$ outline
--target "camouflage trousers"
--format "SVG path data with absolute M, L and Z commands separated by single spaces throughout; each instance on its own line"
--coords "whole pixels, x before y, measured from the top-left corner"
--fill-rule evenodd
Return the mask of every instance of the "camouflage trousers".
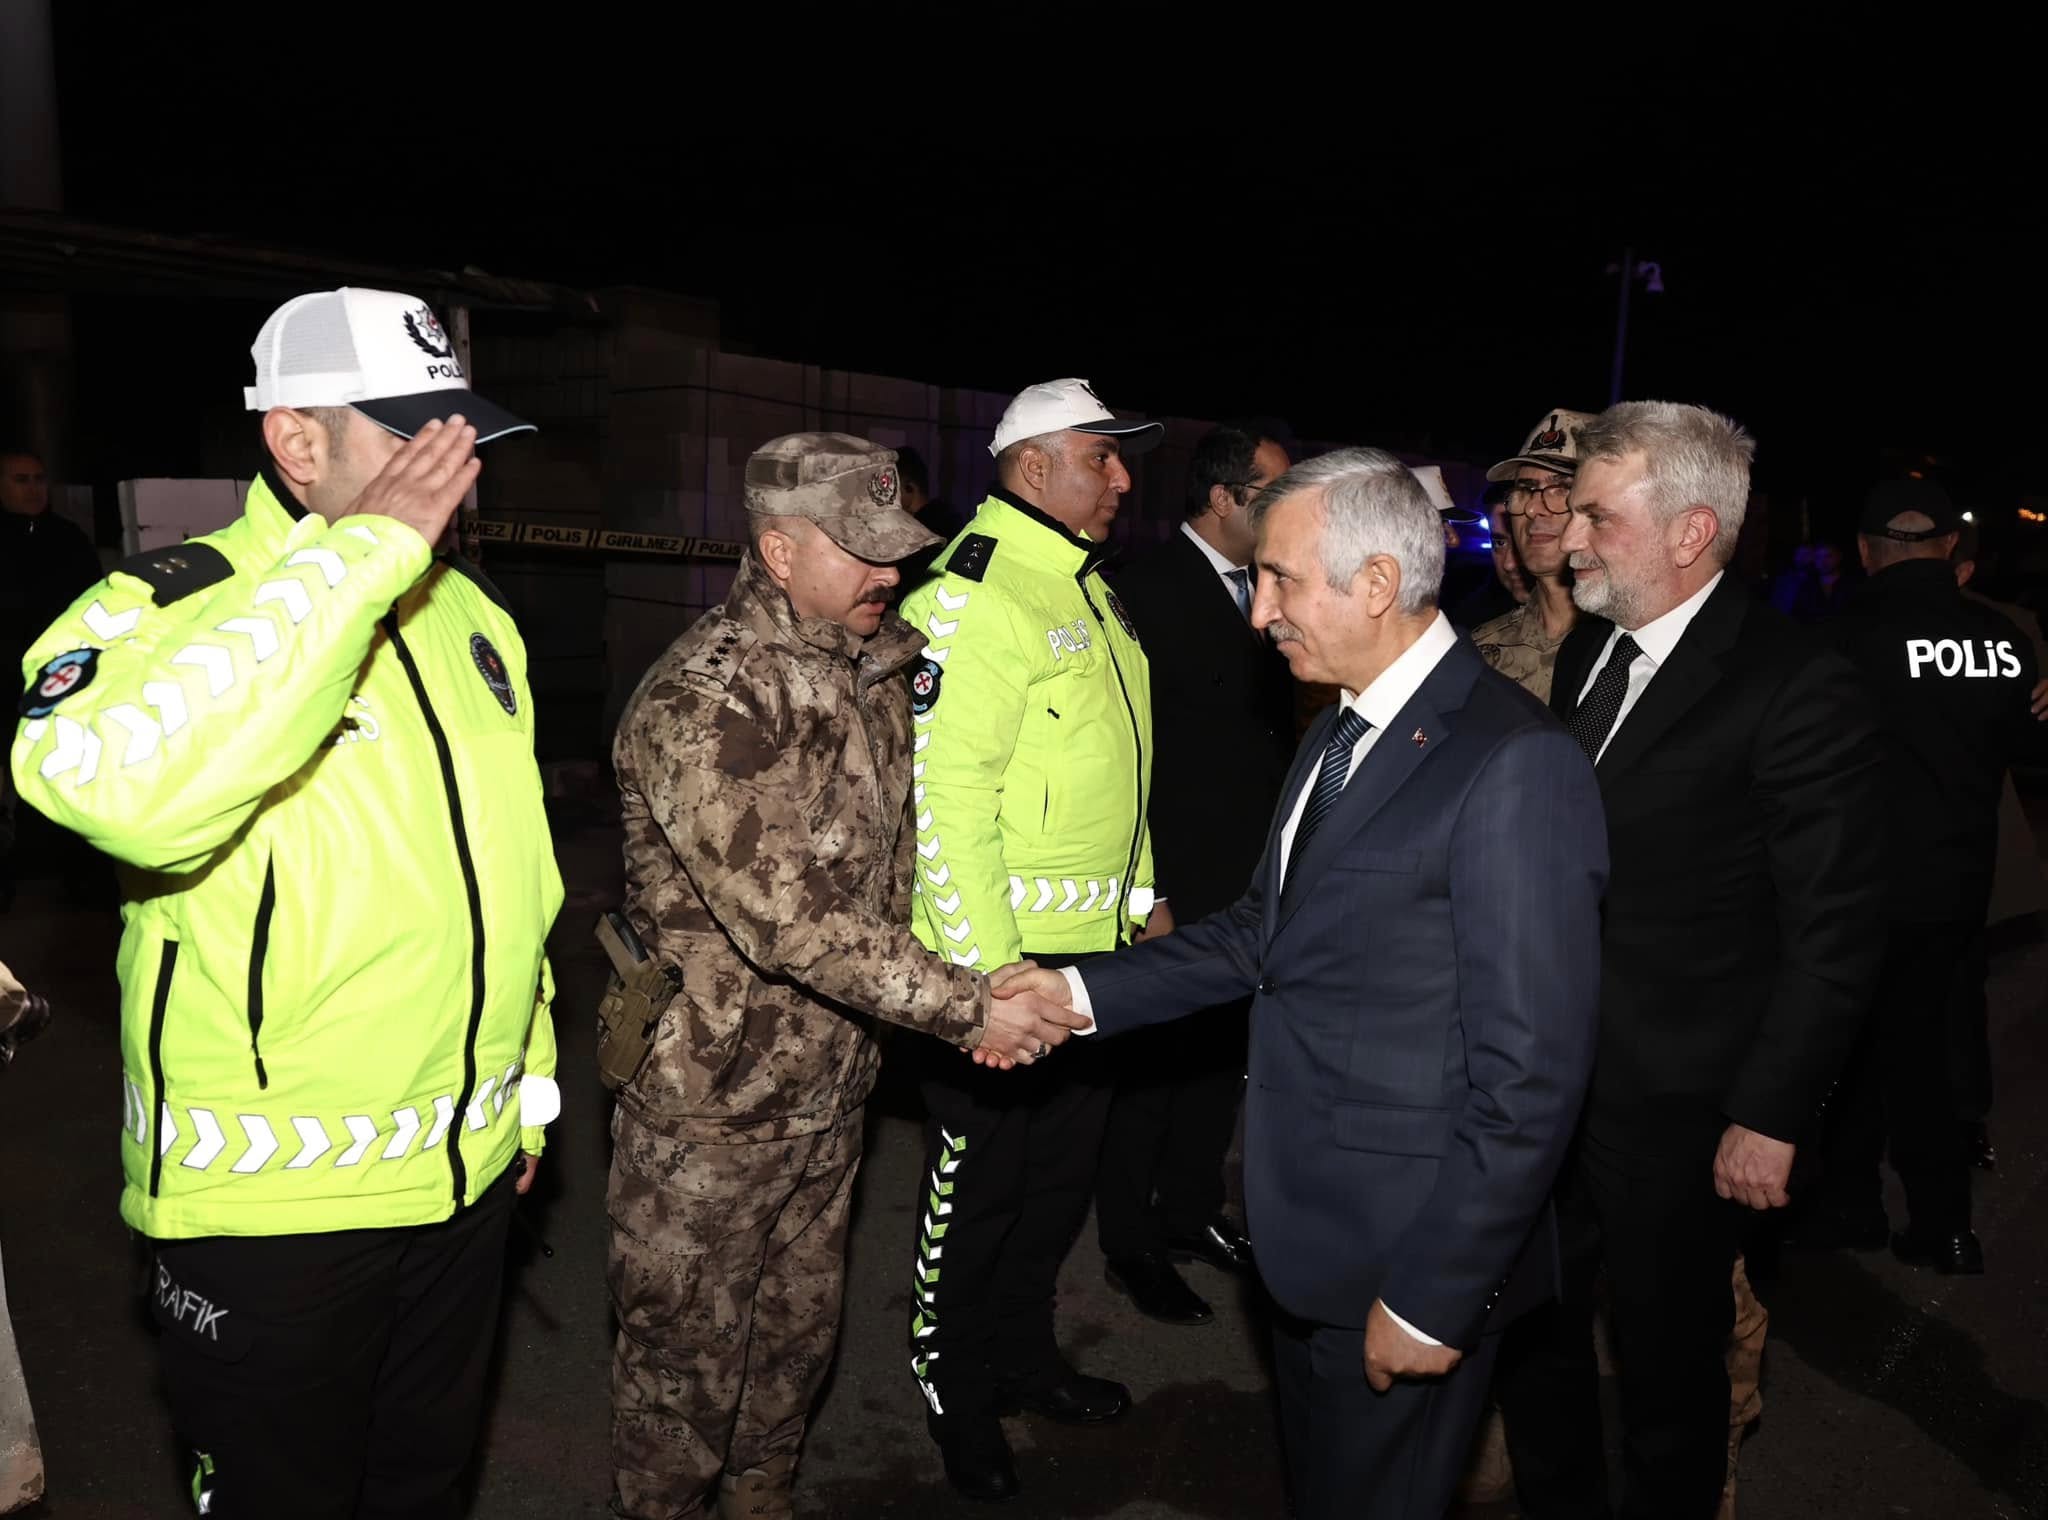
M 792 1467 L 810 1410 L 831 1361 L 841 1312 L 849 1204 L 862 1146 L 862 1115 L 857 1108 L 825 1131 L 779 1140 L 682 1141 L 615 1112 L 608 1207 L 611 1223 L 608 1286 L 618 1323 L 612 1378 L 612 1460 L 618 1513 L 636 1520 L 677 1520 L 709 1513 L 721 1473 Z

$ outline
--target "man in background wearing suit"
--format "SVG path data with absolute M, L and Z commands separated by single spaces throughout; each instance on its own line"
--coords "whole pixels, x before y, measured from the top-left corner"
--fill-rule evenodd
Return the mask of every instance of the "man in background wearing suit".
M 1200 918 L 1235 902 L 1251 879 L 1294 747 L 1293 693 L 1285 662 L 1250 622 L 1254 583 L 1250 499 L 1289 468 L 1288 451 L 1259 423 L 1217 426 L 1200 439 L 1191 459 L 1187 517 L 1179 531 L 1117 578 L 1116 586 L 1140 631 L 1151 664 L 1154 750 L 1149 818 L 1158 878 L 1178 917 Z M 1097 1223 L 1108 1279 L 1144 1313 L 1166 1323 L 1199 1324 L 1212 1319 L 1211 1307 L 1180 1277 L 1173 1260 L 1198 1258 L 1228 1272 L 1251 1268 L 1250 1242 L 1224 1212 L 1224 1167 L 1243 1090 L 1247 1003 L 1241 999 L 1201 1014 L 1201 1027 L 1121 1042 L 1111 1053 L 1119 1073 L 1096 1184 Z
M 1557 654 L 1551 705 L 1596 764 L 1613 864 L 1603 924 L 1599 1054 L 1581 1133 L 1558 1194 L 1565 1274 L 1563 1304 L 1510 1334 L 1499 1387 L 1522 1506 L 1534 1520 L 1620 1515 L 1628 1520 L 1705 1520 L 1719 1506 L 1728 1460 L 1730 1274 L 1744 1212 L 1785 1206 L 1795 1149 L 1856 1039 L 1872 997 L 1883 917 L 1876 732 L 1854 670 L 1726 576 L 1747 503 L 1752 442 L 1735 423 L 1699 407 L 1627 402 L 1582 429 L 1565 545 L 1583 618 Z M 1604 1263 L 1622 1398 L 1624 1486 L 1617 1512 L 1608 1502 L 1591 1323 L 1595 1270 Z
M 1275 1351 L 1288 1468 L 1298 1520 L 1436 1520 L 1447 1505 L 1483 1403 L 1500 1327 L 1553 1292 L 1557 1256 L 1545 1204 L 1584 1092 L 1595 1038 L 1599 918 L 1607 854 L 1597 789 L 1584 755 L 1535 700 L 1485 665 L 1436 607 L 1445 551 L 1441 526 L 1421 483 L 1390 454 L 1351 448 L 1298 465 L 1254 501 L 1260 528 L 1254 622 L 1277 642 L 1298 679 L 1339 684 L 1345 697 L 1313 723 L 1286 782 L 1256 877 L 1233 907 L 1074 972 L 1028 970 L 1003 985 L 1001 995 L 1043 996 L 1091 1014 L 1103 1034 L 1161 1022 L 1238 997 L 1251 996 L 1251 1084 L 1246 1107 L 1246 1206 L 1260 1271 L 1278 1306 Z

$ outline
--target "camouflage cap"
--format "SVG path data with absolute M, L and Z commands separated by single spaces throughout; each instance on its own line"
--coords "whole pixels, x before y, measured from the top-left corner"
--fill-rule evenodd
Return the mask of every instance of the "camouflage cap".
M 1580 460 L 1579 439 L 1581 432 L 1593 419 L 1593 414 L 1566 410 L 1552 410 L 1531 430 L 1518 454 L 1493 466 L 1487 473 L 1488 482 L 1511 481 L 1524 465 L 1569 475 L 1574 474 Z
M 900 505 L 900 485 L 895 452 L 858 437 L 840 433 L 816 432 L 781 436 L 761 446 L 746 460 L 743 501 L 749 514 L 804 517 L 814 522 L 842 549 L 870 562 L 891 563 L 943 542 Z

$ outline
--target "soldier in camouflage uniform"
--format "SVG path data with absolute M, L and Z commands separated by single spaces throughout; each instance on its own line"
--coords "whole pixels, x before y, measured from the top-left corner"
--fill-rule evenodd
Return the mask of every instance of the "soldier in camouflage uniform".
M 645 676 L 623 716 L 613 755 L 623 800 L 628 915 L 648 950 L 683 979 L 641 1070 L 618 1093 L 608 1204 L 612 1227 L 608 1282 L 619 1324 L 613 1375 L 615 1513 L 641 1520 L 702 1516 L 788 1517 L 791 1476 L 809 1408 L 831 1359 L 840 1312 L 848 1206 L 878 1054 L 862 1014 L 908 1025 L 968 1050 L 980 1046 L 1028 1062 L 1067 1033 L 991 1006 L 988 977 L 925 952 L 910 931 L 912 728 L 906 673 L 925 641 L 887 607 L 900 559 L 937 541 L 899 506 L 893 454 L 846 434 L 801 434 L 774 440 L 748 459 L 745 492 L 754 541 L 725 602 L 679 638 Z
M 1591 420 L 1590 414 L 1554 409 L 1531 430 L 1520 453 L 1488 470 L 1488 481 L 1506 484 L 1505 516 L 1515 554 L 1531 589 L 1524 605 L 1474 628 L 1470 637 L 1491 666 L 1547 702 L 1557 651 L 1577 618 L 1561 541 L 1568 518 L 1567 497 L 1576 469 L 1579 431 Z

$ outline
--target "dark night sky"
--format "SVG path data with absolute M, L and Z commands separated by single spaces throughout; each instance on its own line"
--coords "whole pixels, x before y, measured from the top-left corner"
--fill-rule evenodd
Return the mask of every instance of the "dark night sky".
M 950 10 L 833 9 L 811 26 L 777 8 L 778 41 L 606 19 L 608 6 L 547 7 L 543 28 L 500 40 L 382 32 L 345 7 L 315 11 L 316 26 L 222 20 L 234 7 L 56 6 L 69 209 L 77 214 L 166 231 L 219 233 L 369 257 L 591 284 L 639 282 L 717 299 L 727 340 L 782 357 L 1001 390 L 1061 372 L 1090 375 L 1114 405 L 1203 416 L 1273 411 L 1305 434 L 1497 457 L 1546 406 L 1603 404 L 1613 337 L 1615 260 L 1625 241 L 1662 264 L 1667 292 L 1635 301 L 1627 391 L 1720 405 L 1759 434 L 1761 483 L 1836 516 L 1880 466 L 1879 450 L 1934 451 L 1973 493 L 2044 489 L 2043 127 L 2033 85 L 2006 87 L 1984 59 L 2033 53 L 2033 39 L 1892 34 L 1869 20 L 1752 33 L 1689 8 L 1668 36 L 1635 11 L 1620 44 L 1594 43 L 1595 17 L 1520 15 L 1501 37 L 1395 35 L 1301 15 L 1263 35 L 1250 12 L 1201 26 L 1164 7 L 1008 19 L 1000 36 Z

